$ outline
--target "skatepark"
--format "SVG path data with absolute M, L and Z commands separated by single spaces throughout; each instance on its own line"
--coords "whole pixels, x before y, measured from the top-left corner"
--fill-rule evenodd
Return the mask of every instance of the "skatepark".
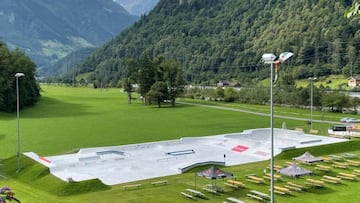
M 64 181 L 81 181 L 93 179 L 98 179 L 107 185 L 113 185 L 147 179 L 179 174 L 197 166 L 211 164 L 230 166 L 267 160 L 271 159 L 271 143 L 270 128 L 257 129 L 247 130 L 240 133 L 225 134 L 201 137 L 188 137 L 172 140 L 116 146 L 89 148 L 80 149 L 77 153 L 53 156 L 42 156 L 35 153 L 37 152 L 26 152 L 25 155 L 49 168 L 51 174 L 59 178 Z M 276 155 L 286 150 L 348 141 L 343 139 L 307 134 L 303 132 L 299 131 L 283 129 L 274 129 L 274 154 Z

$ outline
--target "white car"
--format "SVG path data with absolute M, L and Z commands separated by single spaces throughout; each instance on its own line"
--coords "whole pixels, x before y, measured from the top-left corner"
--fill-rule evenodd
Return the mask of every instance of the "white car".
M 347 122 L 348 119 L 352 119 L 348 117 L 343 117 L 345 118 L 341 118 L 340 121 L 341 122 Z
M 342 121 L 340 122 L 353 123 L 360 123 L 360 119 L 352 118 L 344 118 L 340 120 Z

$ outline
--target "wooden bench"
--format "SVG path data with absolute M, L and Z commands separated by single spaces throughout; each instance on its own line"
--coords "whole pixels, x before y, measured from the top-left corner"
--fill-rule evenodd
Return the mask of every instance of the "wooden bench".
M 299 131 L 303 132 L 304 131 L 303 128 L 295 128 L 295 131 Z
M 134 184 L 132 185 L 127 185 L 123 186 L 124 190 L 128 189 L 135 188 L 139 189 L 142 185 L 143 184 Z
M 250 191 L 251 193 L 252 194 L 262 198 L 263 199 L 268 199 L 269 200 L 270 199 L 270 195 L 266 194 L 267 193 L 260 192 L 256 190 L 252 190 Z
M 332 163 L 333 161 L 334 160 L 329 157 L 318 157 L 324 160 L 323 161 L 323 162 L 328 163 Z
M 302 190 L 307 189 L 302 185 L 300 185 L 292 182 L 288 182 L 287 185 L 298 188 Z
M 274 189 L 274 193 L 282 195 L 285 195 L 286 193 L 282 191 Z
M 254 180 L 256 182 L 261 183 L 265 183 L 265 180 L 263 178 L 252 175 L 247 176 L 247 179 Z
M 320 132 L 317 130 L 312 129 L 308 132 L 311 134 L 318 134 Z
M 194 196 L 202 198 L 205 198 L 205 194 L 202 193 L 202 192 L 195 190 L 191 189 L 187 188 L 189 189 L 186 189 L 186 192 L 192 194 L 190 195 Z
M 285 185 L 284 187 L 290 189 L 291 190 L 298 191 L 299 192 L 303 190 L 301 188 L 289 185 Z
M 263 201 L 265 201 L 263 198 L 252 194 L 247 194 L 248 197 L 258 200 Z
M 215 190 L 205 187 L 204 186 L 203 190 L 210 193 L 217 194 L 219 193 Z
M 233 197 L 228 197 L 227 200 L 234 203 L 243 203 L 245 202 L 241 200 Z
M 154 186 L 159 185 L 166 185 L 168 182 L 168 180 L 163 180 L 159 181 L 152 182 L 150 183 Z
M 331 167 L 322 165 L 316 165 L 315 169 L 318 170 L 322 171 L 329 172 L 332 170 Z
M 182 195 L 190 199 L 196 200 L 195 199 L 195 197 L 185 192 L 181 192 L 181 196 Z
M 251 179 L 247 178 L 246 181 L 258 184 L 261 184 L 262 182 L 258 180 Z

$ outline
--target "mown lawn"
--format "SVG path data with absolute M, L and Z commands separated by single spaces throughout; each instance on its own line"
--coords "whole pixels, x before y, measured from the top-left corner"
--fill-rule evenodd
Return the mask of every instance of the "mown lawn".
M 160 109 L 155 106 L 145 106 L 138 100 L 134 100 L 132 105 L 127 103 L 126 94 L 116 89 L 101 90 L 97 89 L 48 86 L 42 86 L 42 98 L 35 107 L 21 110 L 21 141 L 22 151 L 33 151 L 45 156 L 73 152 L 80 148 L 89 147 L 118 145 L 179 138 L 189 136 L 201 136 L 237 132 L 247 129 L 269 127 L 269 118 L 250 114 L 181 104 L 174 108 L 165 107 Z M 25 202 L 39 203 L 48 202 L 60 203 L 101 202 L 189 202 L 190 200 L 180 196 L 180 192 L 194 187 L 195 179 L 194 173 L 207 167 L 199 167 L 185 174 L 168 177 L 163 177 L 155 180 L 168 180 L 168 185 L 154 187 L 150 184 L 153 180 L 138 181 L 144 186 L 140 189 L 130 190 L 124 190 L 122 185 L 108 187 L 95 180 L 81 183 L 65 183 L 48 174 L 49 170 L 22 156 L 22 170 L 19 174 L 15 173 L 17 166 L 15 155 L 17 148 L 16 114 L 0 113 L 0 137 L 2 144 L 1 157 L 3 161 L 5 174 L 9 179 L 0 179 L 0 185 L 8 185 L 14 189 L 18 198 Z M 285 197 L 276 197 L 277 202 L 352 202 L 360 201 L 360 197 L 356 197 L 357 191 L 360 187 L 360 182 L 345 182 L 341 185 L 332 185 L 328 184 L 322 189 L 311 189 L 306 192 L 298 193 Z M 354 141 L 348 143 L 307 149 L 291 150 L 277 157 L 277 163 L 281 164 L 290 160 L 292 156 L 299 155 L 306 150 L 309 150 L 316 155 L 338 154 L 348 151 L 360 155 L 360 142 Z M 268 193 L 269 183 L 260 186 L 246 182 L 248 188 L 237 191 L 227 188 L 225 195 L 213 195 L 207 194 L 208 200 L 198 200 L 198 202 L 223 202 L 227 196 L 234 196 L 249 202 L 256 202 L 245 197 L 247 192 L 252 188 Z M 225 170 L 233 172 L 241 181 L 245 181 L 245 175 L 251 173 L 261 174 L 268 162 L 255 163 L 231 167 L 221 167 Z M 281 127 L 284 121 L 289 129 L 297 127 L 309 129 L 305 121 L 298 121 L 282 119 L 275 119 L 275 127 Z M 276 107 L 275 112 L 289 113 L 306 116 L 306 110 L 298 110 Z M 236 108 L 253 109 L 266 112 L 267 106 L 235 105 Z M 343 115 L 314 112 L 314 114 L 332 118 L 337 121 Z M 324 133 L 330 124 L 316 123 L 314 127 Z M 211 181 L 198 177 L 196 182 L 199 188 Z M 223 180 L 217 180 L 217 184 L 223 186 Z M 323 174 L 319 173 L 314 178 L 319 178 Z M 305 181 L 300 178 L 299 182 Z

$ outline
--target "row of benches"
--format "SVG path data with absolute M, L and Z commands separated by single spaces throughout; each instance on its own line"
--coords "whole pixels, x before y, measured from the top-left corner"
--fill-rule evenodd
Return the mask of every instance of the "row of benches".
M 134 188 L 138 189 L 143 185 L 141 184 L 130 184 L 132 185 L 127 185 L 123 186 L 124 190 L 129 189 L 136 189 Z M 168 184 L 168 181 L 166 180 L 163 180 L 159 181 L 151 182 L 152 186 L 160 185 L 164 185 Z

